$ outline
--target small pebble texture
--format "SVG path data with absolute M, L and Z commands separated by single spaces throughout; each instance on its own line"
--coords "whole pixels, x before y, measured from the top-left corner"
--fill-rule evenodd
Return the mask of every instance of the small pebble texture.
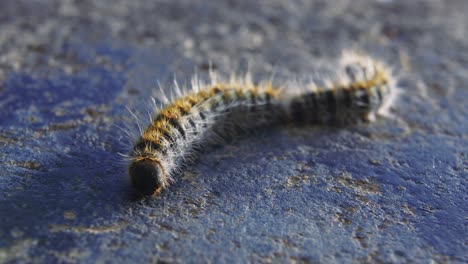
M 464 0 L 441 1 L 426 0 L 246 1 L 203 1 L 193 0 L 128 1 L 122 0 L 54 1 L 4 0 L 0 9 L 0 263 L 142 263 L 167 262 L 196 263 L 271 262 L 312 263 L 466 263 L 468 259 L 467 224 L 468 124 L 468 2 Z M 126 160 L 118 153 L 127 153 L 133 144 L 123 130 L 138 133 L 137 122 L 127 107 L 138 117 L 141 126 L 147 126 L 152 96 L 159 102 L 158 83 L 170 94 L 174 78 L 188 86 L 194 73 L 206 79 L 210 68 L 219 73 L 244 72 L 250 67 L 255 79 L 274 77 L 278 81 L 310 76 L 321 65 L 325 65 L 345 48 L 356 48 L 371 53 L 392 65 L 403 93 L 392 109 L 393 118 L 379 117 L 376 122 L 340 128 L 308 125 L 304 126 L 285 125 L 258 130 L 207 150 L 159 197 L 140 199 L 129 184 Z

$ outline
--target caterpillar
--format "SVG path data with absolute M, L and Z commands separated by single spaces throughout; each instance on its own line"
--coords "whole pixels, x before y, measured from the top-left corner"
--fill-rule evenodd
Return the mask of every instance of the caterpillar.
M 244 129 L 282 122 L 344 124 L 362 121 L 373 121 L 377 113 L 384 114 L 392 100 L 394 88 L 394 79 L 390 70 L 385 64 L 369 56 L 354 52 L 345 52 L 337 65 L 336 76 L 319 84 L 314 82 L 303 85 L 276 87 L 269 81 L 255 83 L 249 78 L 232 78 L 228 81 L 220 81 L 214 77 L 209 85 L 198 81 L 192 82 L 192 91 L 181 92 L 180 96 L 159 111 L 146 129 L 142 131 L 130 154 L 129 173 L 132 185 L 143 195 L 158 194 L 174 182 L 175 176 L 180 173 L 186 160 L 204 144 L 213 140 L 227 136 L 238 128 Z

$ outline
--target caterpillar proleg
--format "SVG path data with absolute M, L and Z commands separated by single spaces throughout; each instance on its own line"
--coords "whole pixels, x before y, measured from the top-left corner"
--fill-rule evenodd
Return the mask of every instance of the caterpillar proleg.
M 375 116 L 389 100 L 394 89 L 394 81 L 390 70 L 383 63 L 368 56 L 346 51 L 338 64 L 335 76 L 323 85 L 314 82 L 294 87 L 290 85 L 276 87 L 270 82 L 253 83 L 249 78 L 233 78 L 229 81 L 219 81 L 215 77 L 210 84 L 204 84 L 198 81 L 193 82 L 191 91 L 184 92 L 155 115 L 150 125 L 142 131 L 130 154 L 131 159 L 129 173 L 133 186 L 144 195 L 158 194 L 162 189 L 167 188 L 181 170 L 184 161 L 197 147 L 219 136 L 223 136 L 231 132 L 233 125 L 246 128 L 281 122 L 295 122 L 339 124 L 373 120 Z

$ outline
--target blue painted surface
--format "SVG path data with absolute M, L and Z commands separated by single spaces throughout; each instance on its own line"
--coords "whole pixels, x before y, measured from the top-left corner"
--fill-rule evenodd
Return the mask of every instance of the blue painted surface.
M 59 44 L 36 51 L 40 56 L 26 54 L 18 69 L 1 68 L 6 73 L 0 91 L 0 262 L 105 262 L 152 261 L 275 262 L 287 261 L 326 262 L 444 262 L 466 262 L 467 175 L 468 123 L 466 61 L 467 51 L 461 43 L 457 54 L 452 51 L 458 40 L 441 25 L 439 29 L 421 28 L 421 34 L 434 40 L 446 36 L 448 44 L 435 47 L 420 47 L 422 40 L 411 33 L 413 20 L 407 18 L 400 24 L 393 20 L 375 22 L 383 24 L 396 23 L 394 30 L 400 30 L 396 38 L 380 33 L 387 42 L 377 44 L 366 27 L 362 28 L 356 17 L 373 22 L 380 12 L 398 12 L 401 4 L 373 5 L 366 9 L 370 17 L 364 18 L 353 8 L 343 17 L 356 23 L 348 24 L 322 10 L 338 10 L 347 2 L 303 7 L 293 4 L 281 7 L 278 15 L 267 3 L 252 9 L 241 4 L 232 8 L 226 3 L 193 5 L 175 1 L 169 5 L 161 4 L 159 11 L 143 4 L 128 8 L 118 5 L 107 16 L 102 12 L 108 8 L 96 7 L 104 22 L 61 22 L 51 34 Z M 135 131 L 136 122 L 125 107 L 137 111 L 143 122 L 158 79 L 169 92 L 172 75 L 186 81 L 197 67 L 209 60 L 198 58 L 205 56 L 212 60 L 220 72 L 230 72 L 225 55 L 235 64 L 243 62 L 243 57 L 255 56 L 254 73 L 266 74 L 273 54 L 290 58 L 279 65 L 280 71 L 304 74 L 314 67 L 310 47 L 275 35 L 285 31 L 296 37 L 297 25 L 317 23 L 314 31 L 305 30 L 303 41 L 321 35 L 314 46 L 318 57 L 325 57 L 345 44 L 356 40 L 348 35 L 350 29 L 366 40 L 359 44 L 372 50 L 389 50 L 381 56 L 391 58 L 395 50 L 409 57 L 413 70 L 400 69 L 400 86 L 405 92 L 395 106 L 395 119 L 380 118 L 376 122 L 341 129 L 309 126 L 299 127 L 285 126 L 266 129 L 209 150 L 172 186 L 158 198 L 138 199 L 128 182 L 125 162 L 118 153 L 124 153 L 131 147 L 121 127 Z M 139 29 L 128 21 L 122 26 L 131 37 L 116 35 L 112 30 L 90 29 L 91 37 L 85 37 L 83 25 L 105 25 L 112 29 L 120 18 L 117 10 L 131 13 L 141 24 Z M 227 29 L 213 25 L 205 26 L 195 18 L 204 14 L 228 25 Z M 275 42 L 258 50 L 249 39 L 257 37 L 259 33 L 265 43 Z M 178 31 L 151 38 L 154 24 L 163 33 L 172 27 Z M 79 33 L 69 36 L 58 29 L 74 25 Z M 173 14 L 189 8 L 192 15 L 175 20 Z M 428 3 L 424 12 L 435 15 L 442 11 Z M 21 51 L 21 47 L 5 48 L 5 55 Z M 43 21 L 60 19 L 33 13 Z M 307 10 L 319 8 L 312 22 Z M 412 3 L 406 3 L 405 12 L 416 12 Z M 337 23 L 340 27 L 332 34 L 328 30 Z M 246 32 L 238 31 L 239 24 L 248 27 Z M 219 35 L 232 37 L 233 43 L 222 39 Z M 206 75 L 205 67 L 198 67 L 199 74 Z M 182 43 L 194 39 L 195 47 Z M 407 55 L 407 44 L 416 51 Z M 8 18 L 7 25 L 21 18 Z M 144 22 L 151 17 L 157 21 Z M 0 29 L 0 37 L 7 34 Z M 22 40 L 13 38 L 20 45 Z

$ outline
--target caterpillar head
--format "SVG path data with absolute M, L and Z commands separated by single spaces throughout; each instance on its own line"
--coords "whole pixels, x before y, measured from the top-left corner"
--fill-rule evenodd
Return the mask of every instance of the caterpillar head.
M 160 192 L 167 184 L 166 178 L 164 174 L 164 171 L 159 161 L 155 159 L 139 159 L 132 162 L 129 168 L 129 173 L 131 180 L 132 184 L 140 193 L 144 195 L 148 195 L 159 194 Z

